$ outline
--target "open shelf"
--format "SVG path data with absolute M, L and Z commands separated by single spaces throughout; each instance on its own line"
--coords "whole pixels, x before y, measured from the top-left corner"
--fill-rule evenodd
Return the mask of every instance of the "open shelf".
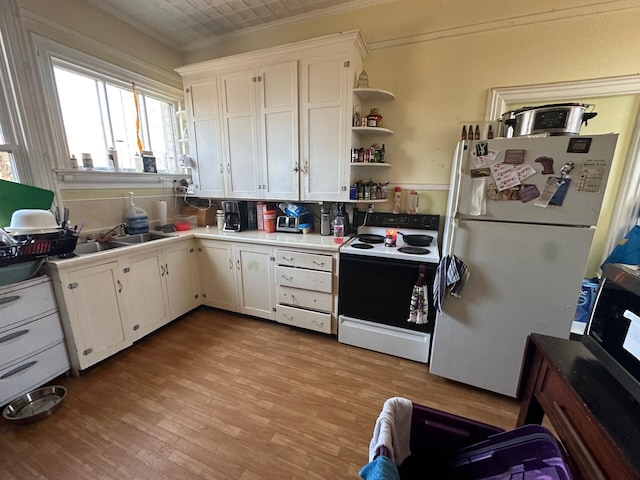
M 395 100 L 395 94 L 386 90 L 369 88 L 354 88 L 353 92 L 359 99 L 363 101 L 380 100 Z
M 351 162 L 350 164 L 351 166 L 364 167 L 374 167 L 378 168 L 391 167 L 392 165 L 388 163 L 381 162 L 375 163 L 377 162 Z
M 392 135 L 395 133 L 391 130 L 386 128 L 380 127 L 352 127 L 353 132 L 364 135 L 377 135 L 381 134 L 386 135 Z

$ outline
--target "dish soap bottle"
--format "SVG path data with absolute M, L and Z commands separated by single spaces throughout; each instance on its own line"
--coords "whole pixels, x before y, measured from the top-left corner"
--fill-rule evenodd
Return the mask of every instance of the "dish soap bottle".
M 127 234 L 134 234 L 145 233 L 149 231 L 148 220 L 148 216 L 145 210 L 135 206 L 133 199 L 134 193 L 132 192 L 128 192 L 130 199 L 130 203 L 126 210 L 126 214 Z

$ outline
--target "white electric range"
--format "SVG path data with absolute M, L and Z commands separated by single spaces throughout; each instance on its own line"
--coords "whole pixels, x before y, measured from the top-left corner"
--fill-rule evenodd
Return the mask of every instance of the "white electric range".
M 370 213 L 355 212 L 353 225 L 357 227 L 357 235 L 340 247 L 339 293 L 338 302 L 338 338 L 340 342 L 425 363 L 429 359 L 431 337 L 435 320 L 435 310 L 433 306 L 433 282 L 440 257 L 438 243 L 439 215 L 408 215 L 379 212 Z M 409 323 L 410 305 L 414 289 L 422 267 L 428 313 L 426 324 Z

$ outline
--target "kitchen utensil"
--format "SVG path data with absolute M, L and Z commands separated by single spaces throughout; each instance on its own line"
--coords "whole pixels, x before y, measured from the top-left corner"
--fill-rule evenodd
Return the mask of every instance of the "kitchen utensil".
M 30 208 L 37 209 L 50 209 L 55 194 L 51 191 L 24 184 L 17 183 L 4 180 L 0 180 L 0 225 L 6 225 L 10 222 L 11 216 L 15 210 Z
M 49 210 L 35 209 L 19 209 L 12 213 L 11 220 L 11 224 L 5 230 L 12 234 L 49 233 L 59 230 L 60 228 L 53 213 Z
M 596 116 L 597 112 L 586 112 L 586 109 L 594 106 L 589 104 L 569 103 L 557 104 L 545 105 L 537 107 L 524 107 L 513 112 L 513 118 L 505 121 L 506 124 L 513 127 L 513 137 L 544 133 L 549 133 L 552 135 L 579 135 L 583 123 L 586 125 L 588 121 Z
M 381 235 L 373 234 L 361 234 L 356 237 L 360 240 L 365 243 L 369 243 L 373 244 L 378 243 L 383 243 L 385 238 Z
M 406 234 L 406 235 L 401 232 L 397 232 L 403 237 L 403 241 L 407 244 L 412 246 L 425 247 L 430 245 L 434 237 L 428 235 Z
M 3 411 L 3 417 L 7 420 L 22 424 L 35 422 L 49 416 L 58 409 L 66 395 L 66 388 L 61 386 L 48 386 L 40 388 L 16 398 L 5 407 Z

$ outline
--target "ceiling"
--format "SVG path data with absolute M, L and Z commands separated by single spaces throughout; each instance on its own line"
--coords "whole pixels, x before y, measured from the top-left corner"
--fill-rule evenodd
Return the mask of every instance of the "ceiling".
M 297 21 L 305 17 L 323 15 L 354 9 L 390 0 L 87 0 L 95 6 L 144 31 L 151 36 L 177 50 L 186 50 L 211 44 L 217 38 L 239 32 L 258 29 Z

